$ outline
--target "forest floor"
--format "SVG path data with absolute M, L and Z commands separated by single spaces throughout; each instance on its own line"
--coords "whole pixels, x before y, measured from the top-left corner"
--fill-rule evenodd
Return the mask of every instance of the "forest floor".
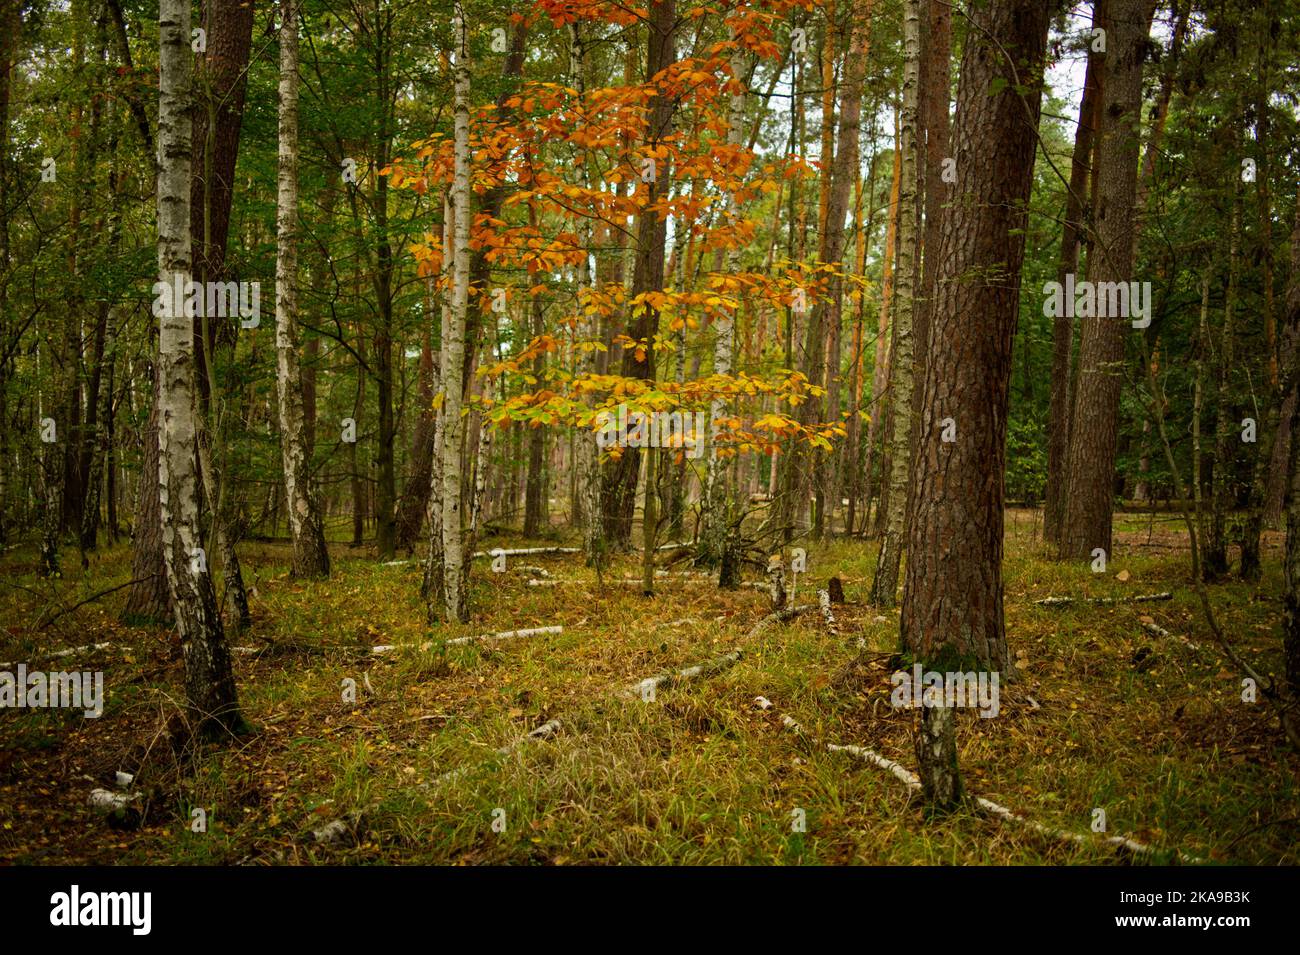
M 513 558 L 503 574 L 475 562 L 472 624 L 431 630 L 424 625 L 419 563 L 380 564 L 367 552 L 333 544 L 334 577 L 325 583 L 290 579 L 288 544 L 245 544 L 240 554 L 253 595 L 253 628 L 231 636 L 237 682 L 251 734 L 221 745 L 172 749 L 183 668 L 171 633 L 119 624 L 123 589 L 38 627 L 39 620 L 130 578 L 126 544 L 92 554 L 89 570 L 43 581 L 33 547 L 0 554 L 0 660 L 27 662 L 29 669 L 103 670 L 107 700 L 102 718 L 58 708 L 0 711 L 0 863 L 125 864 L 429 863 L 604 864 L 1110 864 L 1130 861 L 1089 831 L 1100 807 L 1108 835 L 1128 834 L 1168 857 L 1177 851 L 1215 863 L 1300 863 L 1300 755 L 1288 747 L 1266 702 L 1243 703 L 1241 681 L 1215 646 L 1189 582 L 1186 534 L 1173 515 L 1122 515 L 1106 573 L 1047 560 L 1031 510 L 1009 512 L 1005 569 L 1007 630 L 1018 679 L 1003 685 L 997 719 L 959 712 L 960 761 L 967 788 L 1042 824 L 1087 835 L 1081 844 L 1063 843 L 972 811 L 930 820 L 899 779 L 846 752 L 830 752 L 782 726 L 785 713 L 822 743 L 858 744 L 915 770 L 910 711 L 891 708 L 890 655 L 897 647 L 897 613 L 865 606 L 878 544 L 854 540 L 811 547 L 795 602 L 811 601 L 830 575 L 843 579 L 848 603 L 834 607 L 838 634 L 814 611 L 750 634 L 769 607 L 765 591 L 720 592 L 706 579 L 665 577 L 652 598 L 613 580 L 639 572 L 635 557 L 615 562 L 602 587 L 577 555 Z M 1257 586 L 1228 582 L 1211 588 L 1215 610 L 1235 647 L 1264 674 L 1281 670 L 1280 534 L 1266 538 L 1266 578 Z M 647 677 L 714 660 L 737 648 L 743 655 L 732 667 L 658 689 L 653 702 L 619 692 Z M 108 816 L 87 801 L 92 788 L 114 789 L 117 770 L 134 775 L 132 811 Z M 1047 596 L 1123 597 L 1172 590 L 1169 602 L 1045 607 L 1033 602 Z M 490 644 L 443 646 L 442 638 L 556 625 L 564 632 Z M 315 844 L 309 833 L 337 818 L 346 822 L 341 844 Z M 549 738 L 497 752 L 553 718 L 562 724 Z M 1197 644 L 1199 650 L 1143 630 L 1142 617 Z M 558 586 L 530 586 L 525 564 L 547 568 Z M 480 547 L 547 544 L 500 537 Z M 192 832 L 195 807 L 206 812 L 206 832 Z M 356 680 L 356 703 L 342 701 L 345 679 Z M 53 650 L 109 643 L 51 660 Z

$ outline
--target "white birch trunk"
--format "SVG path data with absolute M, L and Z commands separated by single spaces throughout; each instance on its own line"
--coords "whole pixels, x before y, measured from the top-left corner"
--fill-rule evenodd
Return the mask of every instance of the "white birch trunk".
M 716 398 L 711 402 L 710 417 L 709 450 L 705 489 L 705 526 L 702 538 L 704 557 L 709 563 L 722 558 L 732 517 L 733 503 L 727 472 L 727 457 L 721 455 L 718 440 L 721 429 L 720 421 L 728 414 L 727 402 L 722 398 Z M 714 374 L 731 375 L 733 366 L 735 347 L 735 325 L 739 307 L 740 288 L 731 289 L 737 300 L 736 308 L 726 308 L 715 317 Z M 743 143 L 745 91 L 743 86 L 732 92 L 729 102 L 727 142 L 729 146 L 738 147 Z M 734 83 L 743 84 L 745 72 L 744 53 L 738 42 L 731 54 L 730 67 Z M 732 247 L 726 255 L 726 274 L 733 277 L 740 269 L 740 248 Z M 737 215 L 737 203 L 734 191 L 729 195 L 726 217 L 729 223 L 734 223 Z
M 157 180 L 157 245 L 159 280 L 168 288 L 163 300 L 173 299 L 160 316 L 159 360 L 160 502 L 166 574 L 184 658 L 187 699 L 196 728 L 208 734 L 221 728 L 233 730 L 241 725 L 229 656 L 199 526 L 194 394 L 195 372 L 193 317 L 173 294 L 177 281 L 183 290 L 191 275 L 190 206 L 191 148 L 190 90 L 191 84 L 191 10 L 188 0 L 161 0 L 159 15 L 160 41 L 160 90 L 158 136 L 159 170 Z
M 329 562 L 320 515 L 310 485 L 304 438 L 304 405 L 298 351 L 297 308 L 298 123 L 299 74 L 298 69 L 298 9 L 293 0 L 282 0 L 280 35 L 277 224 L 276 313 L 277 386 L 280 435 L 289 524 L 293 545 L 293 573 L 295 577 L 328 578 Z
M 587 562 L 599 569 L 604 552 L 603 523 L 601 509 L 601 470 L 596 436 L 592 431 L 580 432 L 576 444 L 576 463 L 584 520 L 584 552 Z M 579 239 L 584 254 L 577 267 L 578 307 L 580 318 L 577 328 L 578 343 L 592 342 L 599 338 L 599 321 L 596 314 L 585 316 L 582 292 L 592 286 L 588 257 L 592 231 L 590 220 L 583 215 L 578 223 Z M 577 99 L 580 109 L 584 107 L 585 81 L 584 53 L 578 23 L 569 24 L 571 81 L 578 94 Z M 596 373 L 596 350 L 578 349 L 577 373 L 580 377 Z M 579 151 L 577 162 L 579 176 L 584 187 L 589 187 L 586 151 Z M 592 400 L 587 398 L 586 403 L 591 406 Z
M 469 242 L 471 215 L 470 207 L 469 130 L 470 66 L 467 48 L 467 34 L 463 8 L 457 1 L 454 22 L 454 179 L 451 201 L 455 216 L 451 254 L 453 265 L 452 296 L 447 334 L 442 343 L 442 376 L 445 392 L 441 449 L 444 574 L 444 612 L 448 622 L 468 621 L 468 608 L 461 584 L 464 557 L 463 520 L 461 505 L 463 476 L 461 472 L 460 450 L 464 431 L 462 373 L 467 319 L 470 258 Z

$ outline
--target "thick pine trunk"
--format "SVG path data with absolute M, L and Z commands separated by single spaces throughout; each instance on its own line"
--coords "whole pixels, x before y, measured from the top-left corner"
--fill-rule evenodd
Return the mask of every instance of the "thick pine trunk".
M 1128 283 L 1133 277 L 1135 207 L 1143 65 L 1148 47 L 1147 35 L 1155 0 L 1111 0 L 1108 10 L 1102 84 L 1102 117 L 1099 132 L 1094 215 L 1097 241 L 1089 256 L 1089 280 L 1095 283 Z M 1113 484 L 1117 451 L 1119 402 L 1123 383 L 1124 336 L 1132 327 L 1124 317 L 1082 317 L 1077 391 L 1071 420 L 1064 530 L 1060 552 L 1063 558 L 1089 558 L 1097 547 L 1112 555 Z
M 1073 365 L 1074 321 L 1064 311 L 1053 320 L 1053 347 L 1048 419 L 1048 463 L 1044 509 L 1044 540 L 1059 547 L 1064 519 L 1072 402 L 1074 397 L 1072 369 Z M 1056 280 L 1064 286 L 1068 275 L 1077 274 L 1082 233 L 1084 229 L 1088 183 L 1100 103 L 1100 77 L 1103 55 L 1090 47 L 1072 157 L 1061 246 L 1058 261 Z M 1093 28 L 1100 28 L 1105 18 L 1105 0 L 1093 0 Z
M 919 438 L 913 466 L 916 511 L 911 525 L 900 627 L 903 644 L 924 665 L 937 670 L 978 668 L 1006 672 L 1008 657 L 1002 601 L 1004 482 L 1008 397 L 1029 197 L 1032 182 L 1049 11 L 1048 0 L 1004 0 L 971 10 L 972 27 L 963 57 L 953 140 L 957 175 L 939 246 L 928 363 L 919 390 Z M 923 709 L 915 746 L 927 799 L 937 808 L 950 808 L 961 799 L 953 712 L 940 706 Z M 956 425 L 955 441 L 943 441 L 946 418 Z
M 913 315 L 915 380 L 922 380 L 928 353 L 929 319 L 937 270 L 937 252 L 941 239 L 942 220 L 948 200 L 947 185 L 944 181 L 944 160 L 950 157 L 950 105 L 952 40 L 950 4 L 945 0 L 923 0 L 922 53 L 920 78 L 919 137 L 925 148 L 925 161 L 923 169 L 924 223 L 921 282 Z

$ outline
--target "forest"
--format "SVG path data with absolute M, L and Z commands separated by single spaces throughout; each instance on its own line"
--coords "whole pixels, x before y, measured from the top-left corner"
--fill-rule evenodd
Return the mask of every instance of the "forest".
M 1278 866 L 1300 861 L 1300 3 L 1282 0 L 333 0 L 0 0 L 0 830 L 0 865 Z

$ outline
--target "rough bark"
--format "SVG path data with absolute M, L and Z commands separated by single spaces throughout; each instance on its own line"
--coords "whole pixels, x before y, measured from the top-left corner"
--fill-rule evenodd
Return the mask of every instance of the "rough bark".
M 1227 550 L 1228 545 L 1227 520 L 1235 500 L 1233 477 L 1237 439 L 1232 386 L 1234 368 L 1235 314 L 1239 283 L 1241 227 L 1241 198 L 1239 181 L 1234 189 L 1229 238 L 1228 284 L 1224 304 L 1224 313 L 1217 358 L 1215 364 L 1216 382 L 1215 448 L 1211 482 L 1211 503 L 1209 524 L 1204 530 L 1204 550 L 1202 566 L 1205 581 L 1214 581 L 1226 574 L 1229 564 Z
M 1148 34 L 1154 0 L 1110 0 L 1107 21 L 1107 49 L 1102 72 L 1102 117 L 1098 135 L 1097 185 L 1094 214 L 1096 243 L 1089 258 L 1089 281 L 1127 283 L 1133 278 L 1133 248 L 1143 65 L 1148 51 Z M 1113 479 L 1115 472 L 1125 332 L 1131 327 L 1127 319 L 1114 317 L 1082 317 L 1077 390 L 1071 424 L 1064 532 L 1060 553 L 1063 558 L 1089 558 L 1096 547 L 1112 554 Z
M 1073 365 L 1074 319 L 1063 312 L 1053 320 L 1053 343 L 1048 420 L 1048 462 L 1044 508 L 1044 540 L 1059 547 L 1064 519 L 1072 404 L 1074 396 L 1072 369 Z M 1078 272 L 1081 238 L 1088 218 L 1086 201 L 1100 101 L 1100 78 L 1103 56 L 1089 46 L 1083 92 L 1071 163 L 1061 246 L 1059 254 L 1056 281 L 1064 286 L 1067 276 Z M 1105 21 L 1105 0 L 1094 0 L 1092 25 L 1099 29 Z
M 644 211 L 637 215 L 630 296 L 634 297 L 649 291 L 662 290 L 664 282 L 667 218 L 653 208 L 670 191 L 671 171 L 666 160 L 661 160 L 652 182 L 638 184 L 638 191 L 643 190 Z M 624 550 L 631 547 L 633 518 L 641 459 L 640 448 L 627 448 L 617 461 L 608 467 L 604 475 L 602 516 L 605 523 L 604 538 L 609 545 Z M 676 0 L 653 0 L 650 5 L 647 53 L 645 77 L 647 81 L 675 62 Z M 648 346 L 658 332 L 659 310 L 647 304 L 639 308 L 629 321 L 627 335 L 634 341 L 648 343 L 644 349 L 624 348 L 621 373 L 625 377 L 654 381 L 657 363 L 654 349 Z M 649 104 L 649 122 L 645 137 L 647 147 L 652 147 L 671 133 L 675 108 L 673 98 L 656 91 Z
M 902 551 L 905 543 L 908 498 L 909 466 L 912 458 L 913 358 L 912 322 L 918 274 L 916 250 L 919 205 L 917 193 L 920 13 L 919 0 L 907 0 L 904 9 L 904 54 L 903 101 L 900 143 L 901 160 L 897 265 L 894 318 L 894 348 L 890 392 L 893 421 L 893 429 L 889 479 L 890 493 L 886 526 L 872 583 L 871 603 L 883 607 L 895 606 Z
M 122 614 L 123 623 L 162 626 L 170 623 L 172 619 L 164 560 L 159 495 L 159 382 L 155 365 L 149 421 L 142 435 L 142 465 L 133 523 L 132 558 L 132 583 Z
M 929 315 L 937 272 L 937 250 L 941 240 L 942 217 L 948 200 L 947 185 L 943 180 L 944 160 L 950 157 L 951 19 L 951 8 L 947 0 L 924 0 L 922 7 L 923 14 L 920 76 L 919 137 L 925 148 L 925 162 L 923 168 L 924 223 L 922 274 L 913 317 L 914 371 L 915 380 L 922 380 L 928 353 Z
M 1048 0 L 1006 0 L 971 9 L 972 28 L 964 51 L 953 138 L 957 177 L 939 248 L 929 358 L 919 392 L 919 438 L 913 466 L 915 513 L 911 524 L 900 627 L 902 642 L 918 661 L 937 669 L 978 667 L 1004 672 L 1009 664 L 1003 610 L 1002 560 L 1007 409 L 1029 193 L 1032 181 L 1049 10 Z M 952 711 L 926 707 L 915 740 L 925 794 L 934 807 L 947 809 L 959 802 L 961 792 Z M 948 417 L 957 425 L 955 441 L 942 441 Z

